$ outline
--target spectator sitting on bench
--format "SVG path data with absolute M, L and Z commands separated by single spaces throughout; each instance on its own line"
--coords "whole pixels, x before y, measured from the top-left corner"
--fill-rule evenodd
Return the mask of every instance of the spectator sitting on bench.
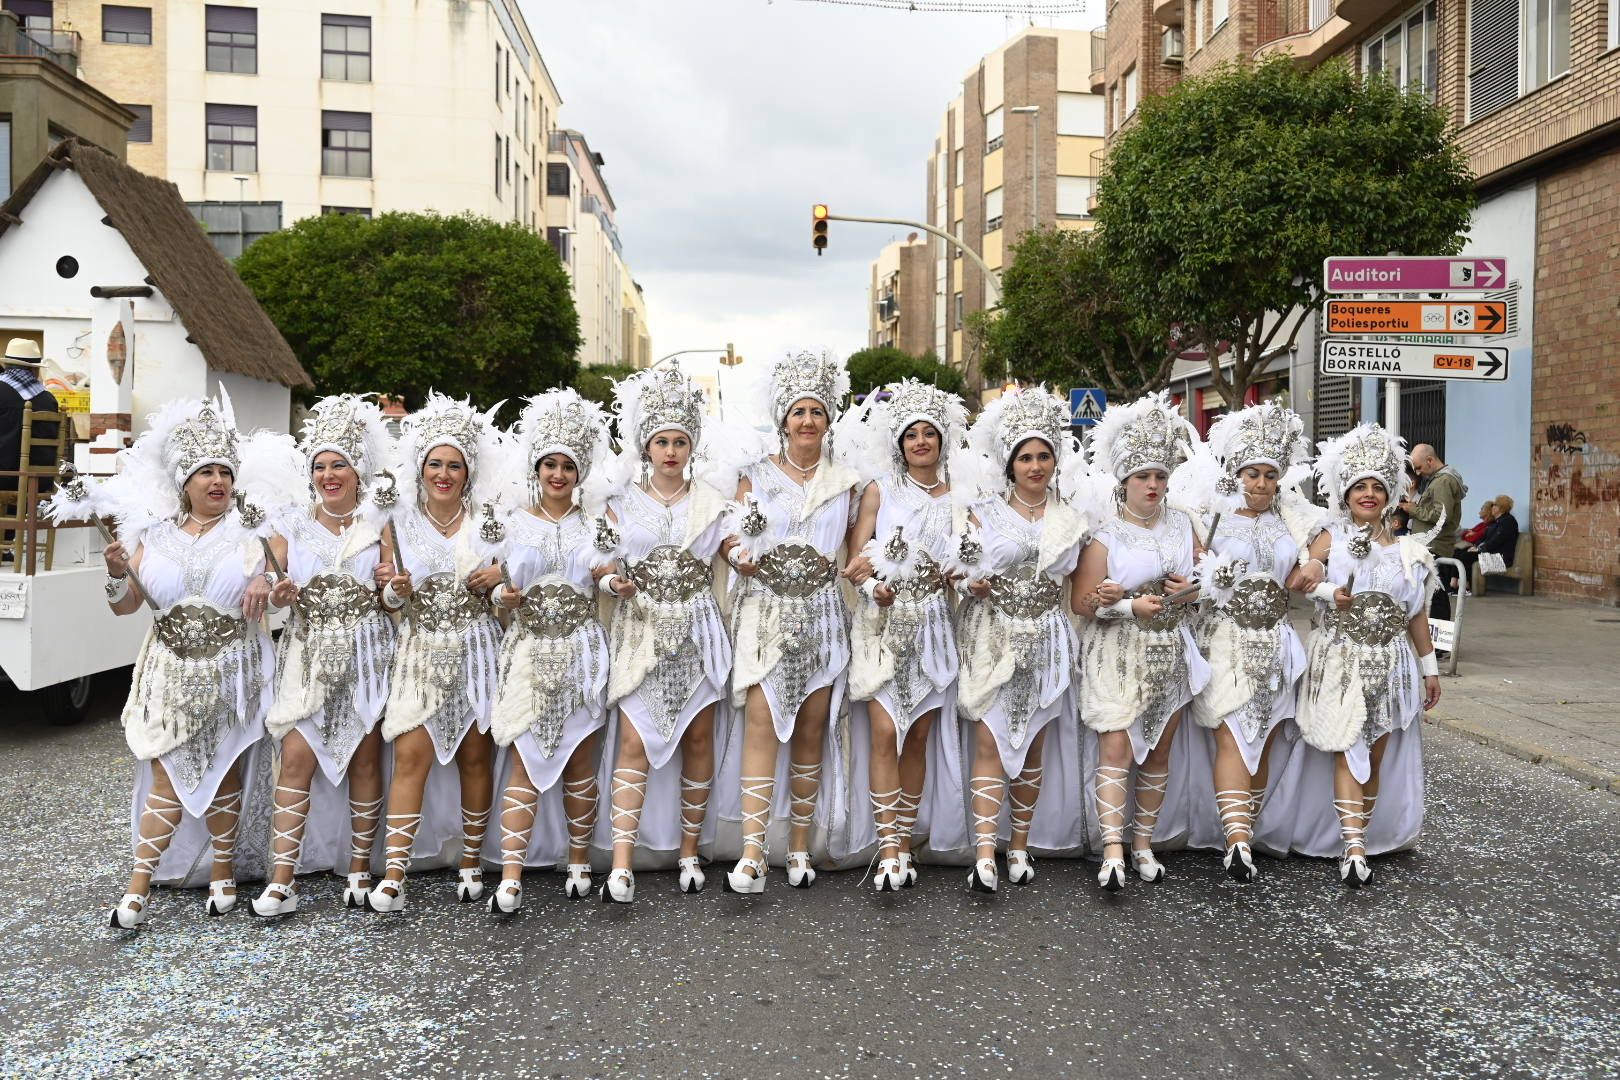
M 1500 495 L 1493 502 L 1493 519 L 1479 542 L 1466 548 L 1459 547 L 1458 556 L 1472 576 L 1472 569 L 1482 553 L 1499 555 L 1506 566 L 1513 566 L 1520 530 L 1512 511 L 1514 503 L 1510 496 Z
M 1459 534 L 1457 550 L 1461 553 L 1466 550 L 1471 550 L 1483 540 L 1487 530 L 1493 520 L 1495 504 L 1494 500 L 1488 500 L 1480 507 L 1480 521 L 1465 531 Z

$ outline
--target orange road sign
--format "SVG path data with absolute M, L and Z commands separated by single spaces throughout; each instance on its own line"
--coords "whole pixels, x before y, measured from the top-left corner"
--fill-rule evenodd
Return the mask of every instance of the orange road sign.
M 1326 306 L 1327 333 L 1334 334 L 1378 335 L 1471 335 L 1494 336 L 1508 333 L 1506 304 L 1502 302 L 1452 302 L 1432 301 L 1352 300 L 1329 300 Z

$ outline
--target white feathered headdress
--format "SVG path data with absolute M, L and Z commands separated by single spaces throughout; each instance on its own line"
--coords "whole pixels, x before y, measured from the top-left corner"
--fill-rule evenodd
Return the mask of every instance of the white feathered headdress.
M 834 444 L 837 461 L 854 470 L 867 483 L 883 475 L 903 473 L 905 466 L 902 438 L 913 423 L 929 423 L 941 436 L 940 465 L 954 481 L 954 470 L 963 463 L 967 431 L 966 410 L 959 396 L 910 377 L 883 388 L 873 388 L 859 407 L 849 410 L 834 427 Z
M 469 472 L 467 495 L 474 504 L 488 503 L 499 489 L 501 478 L 501 437 L 493 419 L 504 401 L 482 412 L 465 400 L 458 401 L 431 390 L 424 405 L 402 421 L 400 438 L 395 445 L 390 478 L 377 478 L 368 496 L 382 511 L 419 504 L 421 470 L 432 449 L 445 445 L 462 453 Z
M 1182 416 L 1167 391 L 1157 391 L 1128 404 L 1109 405 L 1093 433 L 1090 445 L 1091 460 L 1095 468 L 1107 470 L 1117 482 L 1146 470 L 1162 470 L 1168 475 L 1189 458 L 1198 441 L 1197 431 Z
M 1042 385 L 1009 389 L 983 409 L 968 433 L 968 453 L 959 472 L 970 475 L 953 478 L 953 489 L 969 478 L 979 497 L 1005 492 L 1009 485 L 1006 475 L 1007 464 L 1017 447 L 1030 438 L 1041 439 L 1052 449 L 1058 466 L 1052 485 L 1062 499 L 1074 495 L 1085 471 L 1083 454 L 1070 429 L 1071 415 L 1066 402 Z
M 641 371 L 615 383 L 612 416 L 617 428 L 620 450 L 613 462 L 615 491 L 634 482 L 646 457 L 647 443 L 662 431 L 678 431 L 687 435 L 692 447 L 691 464 L 695 474 L 698 468 L 698 451 L 703 442 L 706 402 L 703 390 L 690 381 L 673 363 L 668 367 Z
M 172 401 L 148 417 L 146 429 L 127 450 L 118 454 L 118 472 L 95 488 L 92 502 L 96 513 L 116 517 L 118 539 L 133 549 L 147 530 L 163 521 L 177 519 L 182 512 L 181 493 L 190 476 L 205 465 L 220 464 L 230 468 L 234 476 L 240 469 L 239 437 L 228 393 L 221 386 L 218 399 Z
M 764 377 L 756 377 L 745 393 L 745 404 L 751 420 L 773 432 L 780 429 L 788 411 L 795 402 L 808 398 L 818 401 L 826 408 L 830 420 L 835 420 L 850 390 L 850 378 L 843 362 L 830 350 L 800 348 L 787 351 L 773 362 Z
M 1345 494 L 1360 480 L 1376 477 L 1384 487 L 1389 499 L 1387 511 L 1395 506 L 1402 492 L 1406 457 L 1404 440 L 1391 434 L 1376 423 L 1360 424 L 1344 435 L 1320 443 L 1315 472 L 1332 508 L 1341 512 L 1347 509 Z
M 244 526 L 261 538 L 268 537 L 289 516 L 307 514 L 310 503 L 309 466 L 290 435 L 260 429 L 242 440 L 241 466 L 237 475 L 235 490 Z
M 337 452 L 364 478 L 388 459 L 392 441 L 380 407 L 367 395 L 340 394 L 324 397 L 316 402 L 303 424 L 302 435 L 298 447 L 310 466 L 321 452 Z
M 535 499 L 530 493 L 530 482 L 540 461 L 546 456 L 562 453 L 574 461 L 580 475 L 576 495 L 585 512 L 599 515 L 615 485 L 609 466 L 612 456 L 605 411 L 569 388 L 559 388 L 528 398 L 512 433 L 509 452 L 509 481 L 501 495 L 508 504 L 526 506 Z

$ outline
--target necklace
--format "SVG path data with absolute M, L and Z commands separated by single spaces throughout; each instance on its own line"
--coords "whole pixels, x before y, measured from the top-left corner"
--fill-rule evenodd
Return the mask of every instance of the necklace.
M 1149 528 L 1159 518 L 1163 508 L 1162 504 L 1157 505 L 1152 514 L 1146 515 L 1137 514 L 1126 505 L 1122 504 L 1120 509 L 1127 519 L 1133 518 L 1137 520 L 1143 528 Z
M 801 466 L 792 460 L 791 456 L 784 447 L 780 455 L 783 462 L 799 472 L 801 481 L 808 479 L 811 472 L 815 471 L 821 463 L 821 458 L 819 452 L 816 461 L 807 467 Z
M 686 494 L 690 487 L 690 481 L 684 481 L 678 489 L 671 495 L 667 497 L 657 490 L 656 485 L 649 479 L 643 490 L 656 499 L 667 508 L 680 501 Z
M 345 527 L 351 523 L 358 510 L 352 510 L 341 514 L 337 514 L 327 510 L 323 504 L 317 504 L 316 511 L 318 515 L 323 515 L 339 525 Z
M 196 523 L 199 527 L 198 536 L 207 531 L 214 525 L 218 523 L 229 511 L 224 512 L 210 519 L 204 519 L 188 510 L 186 515 L 188 522 Z
M 536 508 L 542 518 L 555 525 L 559 525 L 574 509 L 572 505 L 558 517 L 553 517 L 543 501 L 536 504 Z
M 442 522 L 434 516 L 429 508 L 423 505 L 423 514 L 437 527 L 441 534 L 448 535 L 447 531 L 453 528 L 464 514 L 466 509 L 465 505 L 458 506 L 456 513 L 447 521 Z
M 908 469 L 904 474 L 906 480 L 920 490 L 926 493 L 931 493 L 940 487 L 944 482 L 943 478 L 937 480 L 932 484 L 924 484 L 914 478 Z
M 1010 493 L 1013 499 L 1020 505 L 1030 510 L 1034 510 L 1044 507 L 1049 500 L 1049 492 L 1043 495 L 1040 500 L 1033 502 L 1024 500 L 1019 494 L 1016 488 L 1012 488 Z

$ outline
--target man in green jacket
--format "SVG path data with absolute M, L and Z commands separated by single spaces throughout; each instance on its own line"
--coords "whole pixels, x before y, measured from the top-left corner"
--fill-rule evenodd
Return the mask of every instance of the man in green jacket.
M 1456 558 L 1456 538 L 1462 512 L 1462 504 L 1469 488 L 1456 469 L 1443 462 L 1430 444 L 1418 444 L 1411 449 L 1410 461 L 1419 478 L 1419 494 L 1414 498 L 1403 498 L 1399 506 L 1409 515 L 1411 531 L 1417 535 L 1439 529 L 1429 542 L 1429 550 L 1435 558 Z M 1430 617 L 1450 619 L 1450 604 L 1446 591 L 1457 587 L 1456 572 L 1446 567 L 1440 575 L 1443 587 L 1437 591 L 1429 611 Z

